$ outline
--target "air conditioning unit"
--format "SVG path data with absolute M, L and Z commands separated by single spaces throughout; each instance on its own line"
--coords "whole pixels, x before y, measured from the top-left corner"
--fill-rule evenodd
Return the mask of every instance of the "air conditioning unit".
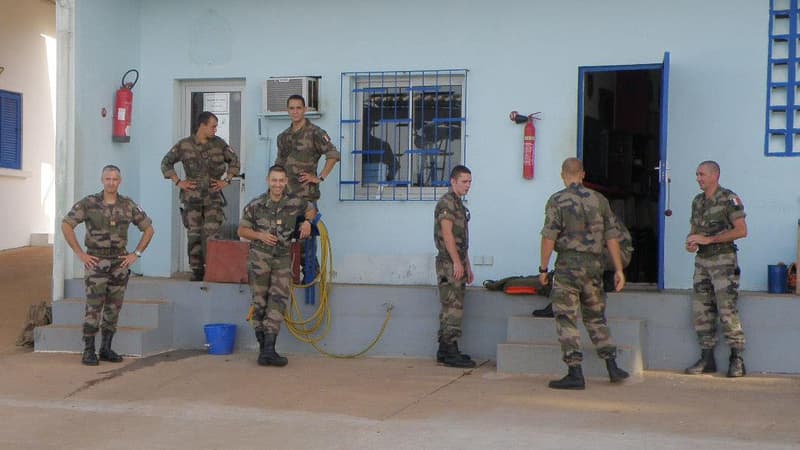
M 319 76 L 297 76 L 295 77 L 271 77 L 265 81 L 262 93 L 262 110 L 265 115 L 283 116 L 287 115 L 287 99 L 292 95 L 301 95 L 305 99 L 308 112 L 319 112 Z

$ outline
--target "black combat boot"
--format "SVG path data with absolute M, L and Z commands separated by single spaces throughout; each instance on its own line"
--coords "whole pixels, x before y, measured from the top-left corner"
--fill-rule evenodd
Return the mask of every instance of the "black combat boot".
M 549 382 L 548 387 L 555 389 L 585 390 L 585 381 L 582 372 L 582 368 L 579 364 L 575 366 L 568 366 L 568 374 L 559 380 L 554 380 Z
M 736 377 L 743 377 L 746 373 L 746 369 L 743 361 L 742 350 L 732 348 L 729 359 L 729 366 L 727 374 L 727 377 L 735 378 Z
M 446 344 L 443 344 L 441 340 L 439 342 L 439 347 L 437 351 L 437 363 L 444 363 L 445 352 L 446 354 L 445 348 Z M 456 349 L 456 352 L 460 354 L 463 359 L 467 360 L 471 359 L 469 355 L 461 353 L 459 349 L 458 350 L 458 345 L 457 341 L 453 341 Z
M 265 351 L 265 333 L 262 331 L 256 331 L 255 333 L 257 341 L 259 345 L 259 355 L 257 361 L 259 365 L 267 365 L 267 357 Z
M 615 358 L 605 360 L 606 365 L 610 380 L 611 383 L 617 383 L 621 382 L 629 377 L 628 373 L 618 367 Z
M 124 361 L 121 356 L 111 349 L 111 344 L 114 334 L 114 332 L 103 330 L 102 333 L 102 337 L 101 346 L 98 354 L 99 360 L 117 363 Z
M 275 350 L 276 334 L 263 333 L 263 345 L 260 352 L 258 360 L 258 365 L 269 366 L 276 366 L 280 367 L 288 365 L 288 359 L 278 354 Z
M 476 363 L 466 355 L 459 353 L 456 343 L 445 343 L 440 340 L 440 350 L 442 353 L 442 357 L 441 364 L 448 367 L 465 368 L 472 368 L 476 367 Z M 437 363 L 439 360 L 439 352 L 437 352 Z
M 686 374 L 690 374 L 713 373 L 717 371 L 713 348 L 711 349 L 702 349 L 700 359 L 693 365 L 687 368 L 685 371 Z
M 192 274 L 190 281 L 195 282 L 204 280 L 204 269 L 193 269 Z
M 83 340 L 84 340 L 85 345 L 81 361 L 83 365 L 96 366 L 99 364 L 95 350 L 95 336 L 84 336 Z
M 547 318 L 553 318 L 554 316 L 553 308 L 552 306 L 552 302 L 546 306 L 542 309 L 534 310 L 532 314 L 534 317 Z

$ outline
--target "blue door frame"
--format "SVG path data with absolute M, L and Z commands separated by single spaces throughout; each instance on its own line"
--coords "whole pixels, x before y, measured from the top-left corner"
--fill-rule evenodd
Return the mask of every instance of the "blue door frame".
M 659 165 L 654 169 L 659 171 L 659 187 L 658 252 L 658 268 L 657 289 L 664 290 L 665 220 L 666 198 L 669 180 L 667 156 L 668 104 L 670 53 L 665 51 L 662 63 L 630 65 L 586 66 L 579 67 L 578 86 L 578 116 L 577 157 L 583 160 L 583 149 L 584 83 L 585 75 L 589 73 L 619 71 L 648 70 L 662 70 L 662 78 L 660 110 L 659 149 Z

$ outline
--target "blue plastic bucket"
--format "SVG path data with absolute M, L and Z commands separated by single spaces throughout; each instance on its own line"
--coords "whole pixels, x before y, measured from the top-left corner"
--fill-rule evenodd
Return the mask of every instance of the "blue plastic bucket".
M 204 328 L 208 350 L 208 354 L 220 355 L 231 354 L 234 348 L 236 333 L 236 324 L 215 323 L 205 325 Z
M 787 266 L 783 264 L 776 265 L 768 265 L 768 293 L 788 293 L 787 272 Z

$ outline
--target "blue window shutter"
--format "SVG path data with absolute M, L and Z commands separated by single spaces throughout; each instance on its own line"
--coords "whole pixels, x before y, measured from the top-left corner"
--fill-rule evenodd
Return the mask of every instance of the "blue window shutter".
M 21 94 L 0 90 L 0 167 L 12 169 L 21 169 L 22 155 L 22 114 L 22 101 Z

